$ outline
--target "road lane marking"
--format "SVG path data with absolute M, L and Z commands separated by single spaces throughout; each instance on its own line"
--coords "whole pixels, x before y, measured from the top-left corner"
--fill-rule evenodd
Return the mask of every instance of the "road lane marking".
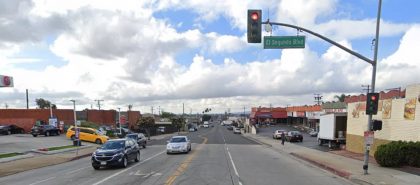
M 235 174 L 238 178 L 238 184 L 241 185 L 242 185 L 242 182 L 240 181 L 240 177 L 235 164 L 234 165 L 233 159 L 230 152 L 226 142 L 224 144 L 227 152 L 229 156 L 230 160 L 234 170 Z M 225 142 L 225 137 L 223 133 L 222 137 L 223 135 L 223 139 Z
M 57 177 L 52 177 L 39 181 L 36 182 L 34 183 L 28 185 L 33 185 L 41 183 L 55 178 Z
M 66 175 L 68 175 L 82 170 L 88 168 L 90 168 L 90 166 L 86 166 L 86 167 L 81 168 L 71 171 L 67 172 Z
M 194 159 L 198 152 L 204 145 L 205 144 L 207 143 L 208 139 L 208 138 L 200 136 L 200 137 L 204 138 L 204 141 L 194 150 L 193 151 L 191 155 L 187 157 L 187 159 L 183 161 L 179 167 L 177 168 L 173 174 L 169 176 L 165 183 L 165 185 L 172 185 L 178 176 L 182 175 L 182 173 L 186 170 L 193 159 Z
M 230 160 L 234 169 L 235 174 L 239 177 L 239 175 L 236 167 L 234 163 L 230 152 L 229 153 L 229 149 L 227 146 L 226 149 L 227 149 Z
M 109 176 L 106 178 L 105 178 L 98 182 L 93 184 L 93 185 L 97 185 L 102 183 L 110 179 L 127 171 L 133 168 L 150 160 L 166 152 L 164 151 L 162 151 L 138 163 L 133 165 L 133 166 L 130 167 L 115 173 L 113 175 Z

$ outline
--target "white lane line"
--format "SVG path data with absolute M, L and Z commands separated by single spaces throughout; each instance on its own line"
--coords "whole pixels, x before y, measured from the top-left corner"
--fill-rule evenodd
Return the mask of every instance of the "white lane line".
M 231 155 L 229 151 L 228 147 L 226 147 L 228 152 L 228 154 L 230 158 L 230 160 L 234 169 L 236 175 L 239 177 L 239 175 L 236 167 L 234 163 Z
M 66 175 L 68 175 L 82 170 L 88 168 L 90 168 L 90 166 L 85 167 L 81 168 L 71 171 L 67 172 Z
M 98 182 L 93 184 L 93 185 L 97 185 L 102 183 L 112 178 L 133 168 L 148 161 L 149 160 L 150 160 L 166 152 L 167 151 L 163 151 L 161 152 L 156 154 L 132 166 L 123 170 L 113 174 L 114 175 L 109 176 L 106 178 L 105 178 Z
M 39 181 L 36 182 L 34 183 L 28 185 L 33 185 L 41 183 L 55 178 L 57 177 L 52 177 Z

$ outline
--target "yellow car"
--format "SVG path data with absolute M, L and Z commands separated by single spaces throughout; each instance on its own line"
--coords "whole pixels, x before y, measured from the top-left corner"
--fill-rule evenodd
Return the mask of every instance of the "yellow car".
M 97 144 L 102 144 L 106 142 L 109 138 L 108 136 L 103 135 L 96 130 L 96 129 L 84 127 L 76 127 L 80 129 L 80 133 L 79 136 L 80 140 L 85 141 L 91 142 L 95 142 Z M 74 126 L 72 126 L 67 130 L 66 137 L 71 139 L 74 140 L 75 138 L 75 130 Z

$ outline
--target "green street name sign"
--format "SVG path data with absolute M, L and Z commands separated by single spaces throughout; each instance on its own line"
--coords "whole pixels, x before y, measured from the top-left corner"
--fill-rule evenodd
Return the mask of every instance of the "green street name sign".
M 279 49 L 298 48 L 305 48 L 305 36 L 264 36 L 264 49 Z

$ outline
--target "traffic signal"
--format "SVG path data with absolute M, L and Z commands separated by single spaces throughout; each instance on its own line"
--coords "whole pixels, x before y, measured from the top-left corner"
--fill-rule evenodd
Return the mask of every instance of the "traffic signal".
M 366 112 L 367 115 L 376 115 L 378 111 L 379 94 L 380 93 L 368 93 L 367 95 Z
M 382 121 L 380 120 L 372 120 L 372 129 L 373 131 L 382 130 Z
M 248 18 L 247 31 L 247 35 L 248 43 L 261 43 L 261 33 L 262 27 L 261 29 L 262 11 L 260 10 L 248 10 Z

